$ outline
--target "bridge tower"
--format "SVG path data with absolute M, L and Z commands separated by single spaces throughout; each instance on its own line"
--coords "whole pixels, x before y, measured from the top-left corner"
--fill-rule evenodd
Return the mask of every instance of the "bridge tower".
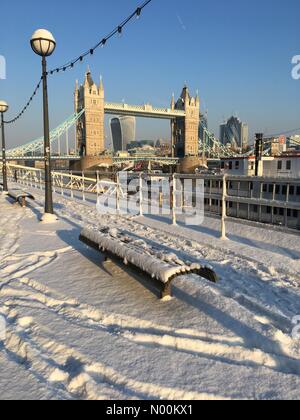
M 198 138 L 200 119 L 200 100 L 198 95 L 195 97 L 191 97 L 187 86 L 185 86 L 178 101 L 175 103 L 174 97 L 172 98 L 171 107 L 172 110 L 185 110 L 185 118 L 181 117 L 172 122 L 172 141 L 175 151 L 175 156 L 181 158 L 198 158 L 199 152 L 199 142 Z
M 99 86 L 95 84 L 92 78 L 89 68 L 86 74 L 84 84 L 79 87 L 78 82 L 76 82 L 75 93 L 75 112 L 79 113 L 82 109 L 86 109 L 82 117 L 78 120 L 76 128 L 77 141 L 77 145 L 79 152 L 82 157 L 87 156 L 97 156 L 105 150 L 104 116 L 104 90 L 103 83 L 101 78 Z

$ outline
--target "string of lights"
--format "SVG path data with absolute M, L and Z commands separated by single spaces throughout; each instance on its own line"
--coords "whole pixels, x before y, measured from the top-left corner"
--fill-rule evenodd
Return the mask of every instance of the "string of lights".
M 73 60 L 68 62 L 60 67 L 57 67 L 47 72 L 47 76 L 52 75 L 62 72 L 65 72 L 66 70 L 73 69 L 76 64 L 83 62 L 85 58 L 89 56 L 93 56 L 97 49 L 106 45 L 108 41 L 116 35 L 122 35 L 125 26 L 135 18 L 140 18 L 142 12 L 144 8 L 150 4 L 153 0 L 145 0 L 141 5 L 136 8 L 132 14 L 131 14 L 116 27 L 110 33 L 104 37 L 94 46 L 83 53 Z M 6 124 L 11 124 L 15 123 L 18 119 L 22 117 L 27 110 L 37 93 L 41 86 L 42 80 L 43 82 L 43 77 L 41 77 L 34 91 L 29 100 L 18 115 L 9 121 L 5 121 Z
M 132 19 L 140 17 L 143 10 L 148 4 L 152 2 L 152 0 L 146 0 L 128 17 L 123 21 L 106 36 L 101 39 L 96 45 L 89 49 L 73 60 L 67 63 L 62 66 L 55 68 L 49 71 L 48 74 L 52 75 L 55 73 L 64 72 L 69 69 L 71 69 L 78 63 L 82 63 L 85 58 L 89 56 L 93 56 L 95 52 L 98 48 L 103 47 L 107 44 L 108 41 L 116 35 L 122 35 L 124 27 L 129 23 Z
M 33 93 L 28 101 L 21 111 L 17 116 L 12 119 L 8 121 L 4 121 L 6 125 L 7 124 L 11 124 L 15 123 L 18 119 L 22 117 L 23 115 L 27 110 L 37 93 L 40 88 L 43 78 L 41 77 Z

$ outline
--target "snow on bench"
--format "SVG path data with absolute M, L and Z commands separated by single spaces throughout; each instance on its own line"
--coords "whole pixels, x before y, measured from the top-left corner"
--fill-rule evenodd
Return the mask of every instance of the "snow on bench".
M 166 251 L 158 244 L 148 243 L 144 240 L 138 239 L 133 235 L 119 231 L 120 230 L 107 228 L 99 231 L 91 228 L 86 228 L 81 231 L 80 240 L 87 245 L 107 255 L 109 258 L 121 260 L 125 265 L 129 265 L 134 268 L 149 276 L 161 292 L 161 298 L 166 298 L 171 296 L 171 282 L 177 277 L 188 274 L 196 274 L 213 282 L 217 282 L 218 278 L 214 271 L 207 266 L 203 266 L 196 261 L 183 261 L 173 252 L 171 253 Z
M 23 207 L 26 207 L 26 199 L 36 200 L 32 194 L 25 192 L 21 190 L 11 190 L 9 191 L 8 192 L 8 196 L 17 202 Z

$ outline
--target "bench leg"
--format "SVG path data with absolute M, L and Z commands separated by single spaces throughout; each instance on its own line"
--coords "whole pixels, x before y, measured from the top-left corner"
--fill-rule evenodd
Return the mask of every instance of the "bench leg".
M 170 281 L 166 283 L 165 283 L 162 288 L 160 298 L 162 299 L 167 298 L 172 296 L 171 291 L 171 281 Z
M 211 282 L 216 283 L 217 283 L 219 279 L 218 278 L 217 274 L 211 269 L 207 267 L 202 267 L 199 271 L 198 275 L 206 279 Z

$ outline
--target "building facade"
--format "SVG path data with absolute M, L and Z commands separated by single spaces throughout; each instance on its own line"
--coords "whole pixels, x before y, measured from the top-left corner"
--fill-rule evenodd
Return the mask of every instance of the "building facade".
M 90 71 L 87 71 L 84 83 L 80 87 L 76 81 L 75 96 L 75 112 L 79 113 L 83 108 L 85 111 L 81 118 L 77 122 L 76 130 L 77 140 L 77 146 L 80 156 L 99 156 L 105 149 L 104 117 L 104 89 L 102 80 L 101 78 L 99 86 L 94 83 Z
M 220 142 L 225 146 L 229 145 L 237 149 L 246 150 L 249 144 L 249 132 L 248 125 L 242 122 L 239 118 L 233 116 L 228 119 L 225 123 L 220 126 Z
M 288 154 L 275 157 L 263 157 L 259 164 L 259 176 L 285 178 L 291 178 L 300 179 L 300 153 L 298 154 Z M 256 160 L 254 156 L 247 157 L 225 158 L 221 159 L 221 168 L 225 174 L 239 176 L 255 176 L 255 168 Z
M 292 229 L 300 230 L 300 183 L 299 179 L 290 179 L 266 177 L 262 177 L 232 176 L 228 175 L 227 179 L 226 214 L 230 217 L 263 223 L 281 226 Z M 223 179 L 219 177 L 205 177 L 205 211 L 210 214 L 221 215 L 222 209 Z

